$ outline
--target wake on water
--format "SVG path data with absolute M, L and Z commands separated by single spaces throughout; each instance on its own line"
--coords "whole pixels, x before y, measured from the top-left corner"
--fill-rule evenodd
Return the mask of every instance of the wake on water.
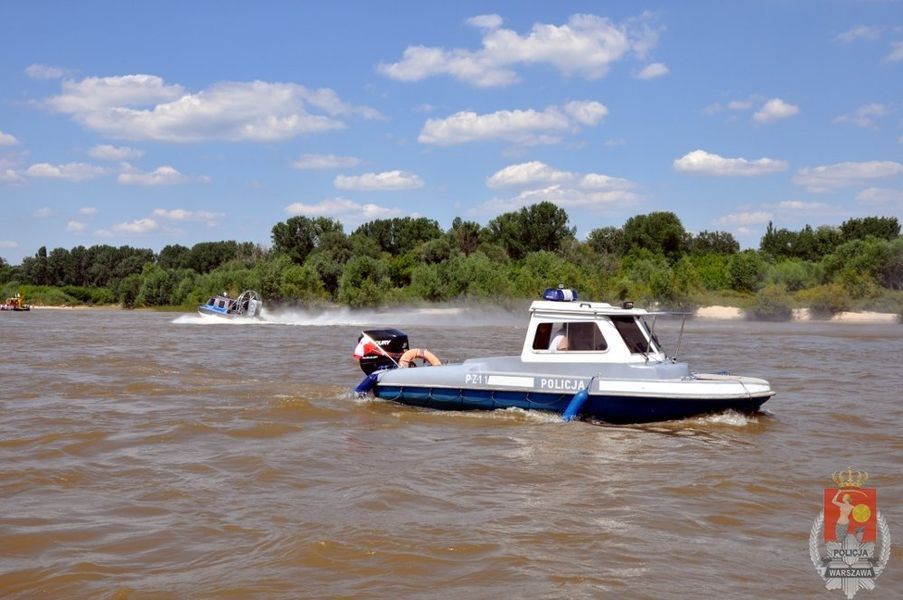
M 408 326 L 452 325 L 464 327 L 507 326 L 519 327 L 524 325 L 524 314 L 493 306 L 458 306 L 438 305 L 429 307 L 398 307 L 382 310 L 357 310 L 341 307 L 320 310 L 286 309 L 271 310 L 264 308 L 259 319 L 249 318 L 226 319 L 217 316 L 196 314 L 182 315 L 172 320 L 173 324 L 204 325 L 242 325 L 345 326 L 395 327 Z

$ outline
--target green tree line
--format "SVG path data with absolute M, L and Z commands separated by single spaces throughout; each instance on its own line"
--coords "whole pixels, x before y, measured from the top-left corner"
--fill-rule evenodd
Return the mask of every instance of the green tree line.
M 676 307 L 719 301 L 746 307 L 766 318 L 786 318 L 793 307 L 806 306 L 827 314 L 854 306 L 900 312 L 903 294 L 903 245 L 898 220 L 892 217 L 853 218 L 836 227 L 805 227 L 798 231 L 775 228 L 770 222 L 758 248 L 742 251 L 731 233 L 717 231 L 687 232 L 674 212 L 654 212 L 629 218 L 622 226 L 592 229 L 584 241 L 577 240 L 566 210 L 545 202 L 495 216 L 486 226 L 456 218 L 446 231 L 435 220 L 411 217 L 373 220 L 347 234 L 339 220 L 296 216 L 274 225 L 269 249 L 247 242 L 225 241 L 165 246 L 159 253 L 143 248 L 103 245 L 38 251 L 14 267 L 0 258 L 0 283 L 8 294 L 21 286 L 32 300 L 53 303 L 121 304 L 126 307 L 195 305 L 217 292 L 256 289 L 268 302 L 304 304 L 336 302 L 354 307 L 467 298 L 498 300 L 535 297 L 543 288 L 561 283 L 579 290 L 584 297 L 614 301 L 630 300 Z

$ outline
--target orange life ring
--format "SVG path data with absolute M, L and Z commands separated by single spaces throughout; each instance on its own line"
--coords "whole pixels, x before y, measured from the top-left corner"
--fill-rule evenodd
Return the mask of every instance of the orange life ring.
M 407 369 L 415 359 L 421 359 L 426 361 L 432 366 L 437 366 L 441 365 L 441 362 L 433 353 L 425 349 L 415 348 L 407 351 L 399 358 L 399 367 Z

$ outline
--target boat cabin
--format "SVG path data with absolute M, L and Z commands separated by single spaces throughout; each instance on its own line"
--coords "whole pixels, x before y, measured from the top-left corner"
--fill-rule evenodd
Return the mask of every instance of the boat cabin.
M 212 311 L 219 312 L 224 314 L 228 313 L 234 308 L 235 300 L 231 299 L 227 296 L 219 295 L 210 298 L 206 304 L 206 308 Z
M 520 359 L 527 362 L 645 363 L 651 361 L 664 361 L 667 357 L 644 319 L 648 311 L 631 307 L 617 307 L 605 303 L 574 300 L 550 300 L 534 301 L 530 308 L 531 317 Z

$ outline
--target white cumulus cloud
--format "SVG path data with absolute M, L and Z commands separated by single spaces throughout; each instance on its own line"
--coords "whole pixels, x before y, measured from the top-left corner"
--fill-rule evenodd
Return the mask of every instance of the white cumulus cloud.
M 106 173 L 104 168 L 84 163 L 70 163 L 57 165 L 53 165 L 48 163 L 38 163 L 30 166 L 26 169 L 25 173 L 28 177 L 37 178 L 62 179 L 72 181 L 84 181 L 96 178 Z
M 322 170 L 354 167 L 361 164 L 361 160 L 355 157 L 347 156 L 338 156 L 330 154 L 323 155 L 319 154 L 303 154 L 295 161 L 291 162 L 292 167 L 299 170 Z
M 417 189 L 423 187 L 424 183 L 421 178 L 414 174 L 399 170 L 395 170 L 378 173 L 369 173 L 353 176 L 340 175 L 335 178 L 334 183 L 336 189 L 364 191 Z
M 583 173 L 559 170 L 539 161 L 531 161 L 525 163 L 510 165 L 498 171 L 486 179 L 487 186 L 492 189 L 526 188 L 512 197 L 496 197 L 471 210 L 470 214 L 496 214 L 544 201 L 548 201 L 565 208 L 585 208 L 598 211 L 612 207 L 638 204 L 644 197 L 635 191 L 636 184 L 629 180 L 596 173 Z
M 446 146 L 486 140 L 498 140 L 527 145 L 559 142 L 561 133 L 578 130 L 582 126 L 595 126 L 609 112 L 606 106 L 594 101 L 571 101 L 562 108 L 552 105 L 541 111 L 532 109 L 522 110 L 502 110 L 482 115 L 471 111 L 462 111 L 445 118 L 426 120 L 417 140 L 422 143 Z
M 370 203 L 361 204 L 346 198 L 338 198 L 328 199 L 312 204 L 297 202 L 284 207 L 285 213 L 290 216 L 327 217 L 336 219 L 349 227 L 355 226 L 371 220 L 396 217 L 404 215 L 404 211 L 398 209 L 385 207 Z
M 487 14 L 485 15 L 480 15 L 472 17 L 466 20 L 466 23 L 470 25 L 478 28 L 492 30 L 497 29 L 502 25 L 503 21 L 502 17 L 496 14 Z
M 891 110 L 886 105 L 879 103 L 871 103 L 859 107 L 852 113 L 843 114 L 835 118 L 832 122 L 839 123 L 849 123 L 864 128 L 870 128 L 875 126 L 875 121 L 880 118 L 889 114 Z
M 93 215 L 97 214 L 98 210 L 97 208 L 93 207 L 83 207 L 78 210 L 79 214 L 86 215 Z
M 638 79 L 647 80 L 667 75 L 670 71 L 668 67 L 665 64 L 658 62 L 647 65 L 635 75 Z
M 540 188 L 525 190 L 512 197 L 502 198 L 494 198 L 469 210 L 467 214 L 476 215 L 493 215 L 518 209 L 523 207 L 542 202 L 550 202 L 563 208 L 586 209 L 598 212 L 602 212 L 617 207 L 637 205 L 644 197 L 630 190 L 619 189 L 601 190 L 591 190 L 557 184 Z
M 497 15 L 482 15 L 470 18 L 467 22 L 482 31 L 482 48 L 476 49 L 431 47 L 420 45 L 407 46 L 399 62 L 381 63 L 376 67 L 378 72 L 390 78 L 402 81 L 417 81 L 437 75 L 447 75 L 477 87 L 492 87 L 510 85 L 520 80 L 515 67 L 542 64 L 551 65 L 567 76 L 576 74 L 592 81 L 606 75 L 612 64 L 633 53 L 642 58 L 656 45 L 659 31 L 650 25 L 652 15 L 645 12 L 642 16 L 617 24 L 606 18 L 588 14 L 575 14 L 563 25 L 535 23 L 530 31 L 522 35 L 513 30 L 502 27 L 502 19 Z
M 487 179 L 487 186 L 492 189 L 519 187 L 541 186 L 546 187 L 550 184 L 565 184 L 569 187 L 585 190 L 610 191 L 631 189 L 635 187 L 634 183 L 628 180 L 597 173 L 582 174 L 574 172 L 559 170 L 539 161 L 531 161 L 524 163 L 510 165 L 498 171 Z
M 150 172 L 145 172 L 124 162 L 121 171 L 117 179 L 120 184 L 127 185 L 147 186 L 149 187 L 175 185 L 186 183 L 190 181 L 190 178 L 184 175 L 173 167 L 167 165 L 161 166 Z
M 153 211 L 152 218 L 164 219 L 172 221 L 187 222 L 200 222 L 212 225 L 225 216 L 223 213 L 212 212 L 208 211 L 193 211 L 182 209 L 166 209 L 158 208 Z
M 18 242 L 10 240 L 0 240 L 0 249 L 13 249 L 18 247 Z
M 179 85 L 167 84 L 158 76 L 139 74 L 114 77 L 91 77 L 78 81 L 64 80 L 61 94 L 46 100 L 45 105 L 54 110 L 71 115 L 76 122 L 103 135 L 119 139 L 194 142 L 213 140 L 244 141 L 271 141 L 287 139 L 302 134 L 326 131 L 345 127 L 344 117 L 359 116 L 367 119 L 382 118 L 373 108 L 354 106 L 343 101 L 331 88 L 311 89 L 293 83 L 245 82 L 221 82 L 196 92 L 190 92 Z
M 673 166 L 675 170 L 686 173 L 715 176 L 755 176 L 769 174 L 786 170 L 788 165 L 785 161 L 768 158 L 762 158 L 754 160 L 748 160 L 744 158 L 727 158 L 701 150 L 695 150 L 674 161 Z
M 0 131 L 0 146 L 10 146 L 17 145 L 19 142 L 17 138 L 11 134 L 3 133 L 5 132 Z
M 840 42 L 848 44 L 860 39 L 869 40 L 873 40 L 878 39 L 882 34 L 885 28 L 875 26 L 857 25 L 848 30 L 837 35 L 835 39 Z
M 891 43 L 891 52 L 887 55 L 886 60 L 892 62 L 896 62 L 903 61 L 903 41 L 895 41 Z
M 782 201 L 778 203 L 778 209 L 785 211 L 797 211 L 811 213 L 823 212 L 830 209 L 830 208 L 827 204 L 818 202 L 811 202 L 795 200 L 791 200 L 787 201 Z
M 870 187 L 857 194 L 856 199 L 858 203 L 871 206 L 882 205 L 894 205 L 903 207 L 903 189 L 897 189 Z
M 65 229 L 70 232 L 77 233 L 82 232 L 86 227 L 86 223 L 74 220 L 69 220 Z
M 153 232 L 159 229 L 159 224 L 153 218 L 143 218 L 132 221 L 116 224 L 108 229 L 101 229 L 94 232 L 100 236 L 109 237 L 133 235 L 141 235 Z
M 52 209 L 48 207 L 42 207 L 33 211 L 32 216 L 39 219 L 46 218 L 53 216 L 54 213 Z
M 759 123 L 767 123 L 793 116 L 799 113 L 799 107 L 788 103 L 779 98 L 774 98 L 767 101 L 753 116 L 753 120 Z
M 33 79 L 58 79 L 64 76 L 65 72 L 62 68 L 39 64 L 33 64 L 28 66 L 25 70 L 26 75 Z
M 761 97 L 753 96 L 746 99 L 734 99 L 730 100 L 725 103 L 719 102 L 715 102 L 707 107 L 702 111 L 706 114 L 715 114 L 727 111 L 737 112 L 750 110 L 754 105 L 755 101 L 761 101 Z
M 498 171 L 487 179 L 487 187 L 495 189 L 509 187 L 528 186 L 538 184 L 558 183 L 572 180 L 575 174 L 555 169 L 539 161 L 532 161 L 525 163 L 510 165 Z
M 847 162 L 803 168 L 799 170 L 793 178 L 794 183 L 805 187 L 812 192 L 827 192 L 839 188 L 864 184 L 870 180 L 895 177 L 903 172 L 903 164 L 891 161 L 869 161 L 865 162 Z
M 124 161 L 141 157 L 145 153 L 142 150 L 123 146 L 116 146 L 103 144 L 92 147 L 88 152 L 91 157 L 101 160 L 116 161 Z
M 0 183 L 4 183 L 9 184 L 16 185 L 25 183 L 25 178 L 16 171 L 12 169 L 0 169 Z
M 570 101 L 564 105 L 564 111 L 578 123 L 587 126 L 595 126 L 599 124 L 603 118 L 607 116 L 609 111 L 607 107 L 601 103 L 596 101 Z
M 773 219 L 773 215 L 765 211 L 744 211 L 729 214 L 719 217 L 713 221 L 714 224 L 724 226 L 743 226 L 761 224 L 767 223 Z

